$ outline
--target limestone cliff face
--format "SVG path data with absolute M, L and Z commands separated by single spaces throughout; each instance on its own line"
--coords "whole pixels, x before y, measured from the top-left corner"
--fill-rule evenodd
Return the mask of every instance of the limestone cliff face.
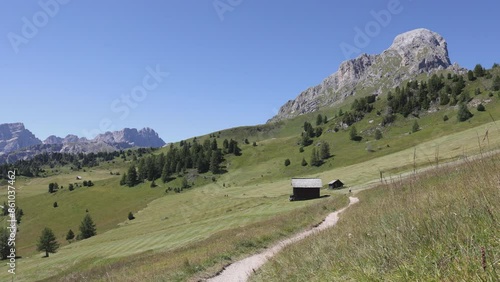
M 313 112 L 322 107 L 332 106 L 343 101 L 347 96 L 354 95 L 361 89 L 365 91 L 371 91 L 371 94 L 380 94 L 382 89 L 394 87 L 403 81 L 412 78 L 421 73 L 428 73 L 440 69 L 452 68 L 457 72 L 462 70 L 457 65 L 452 66 L 448 54 L 447 43 L 441 35 L 426 29 L 416 29 L 397 36 L 390 47 L 379 55 L 371 55 L 363 54 L 354 59 L 343 62 L 335 73 L 326 78 L 323 82 L 300 93 L 294 100 L 290 100 L 281 107 L 277 115 L 267 122 L 274 122 L 295 117 L 302 114 Z
M 23 123 L 9 123 L 7 124 L 0 124 L 0 155 L 5 154 L 27 147 L 43 143 L 37 138 L 28 130 L 25 127 Z

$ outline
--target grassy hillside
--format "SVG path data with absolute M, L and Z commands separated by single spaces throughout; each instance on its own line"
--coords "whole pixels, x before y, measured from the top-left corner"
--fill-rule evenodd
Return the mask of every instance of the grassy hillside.
M 321 177 L 324 183 L 339 178 L 349 187 L 355 190 L 361 190 L 377 182 L 381 174 L 388 179 L 420 167 L 500 148 L 500 114 L 499 92 L 489 92 L 491 79 L 481 78 L 467 83 L 465 91 L 474 91 L 479 87 L 482 93 L 474 94 L 469 107 L 474 116 L 466 122 L 457 121 L 457 107 L 448 105 L 422 112 L 419 116 L 404 118 L 400 115 L 390 126 L 381 126 L 382 117 L 375 112 L 384 110 L 388 102 L 383 94 L 374 104 L 375 109 L 355 124 L 362 141 L 352 141 L 349 137 L 349 128 L 341 128 L 336 132 L 342 117 L 337 115 L 339 108 L 322 109 L 319 113 L 328 117 L 328 122 L 319 126 L 323 131 L 322 136 L 313 138 L 312 144 L 299 151 L 304 122 L 314 123 L 318 113 L 303 115 L 291 120 L 273 124 L 229 129 L 196 138 L 200 143 L 209 138 L 216 139 L 220 147 L 224 139 L 233 139 L 238 141 L 242 150 L 242 156 L 227 155 L 223 164 L 228 172 L 215 175 L 208 173 L 200 175 L 193 169 L 173 175 L 175 179 L 166 183 L 156 180 L 157 187 L 151 189 L 149 181 L 133 187 L 119 186 L 120 176 L 109 172 L 124 173 L 134 161 L 134 152 L 124 159 L 118 158 L 111 162 L 103 162 L 97 167 L 73 171 L 66 167 L 47 168 L 47 178 L 20 178 L 16 185 L 18 189 L 18 204 L 25 212 L 18 235 L 19 273 L 16 277 L 20 282 L 56 276 L 71 281 L 76 277 L 90 276 L 96 279 L 105 273 L 122 282 L 124 268 L 130 267 L 130 272 L 125 272 L 132 280 L 134 271 L 155 279 L 183 279 L 215 272 L 222 265 L 270 244 L 287 235 L 316 223 L 333 208 L 338 208 L 346 198 L 337 196 L 346 190 L 321 192 L 334 196 L 329 199 L 290 203 L 287 196 L 291 193 L 290 178 L 304 176 Z M 36 242 L 44 226 L 53 229 L 62 248 L 56 253 L 45 259 L 35 250 Z M 88 211 L 96 223 L 98 236 L 68 244 L 64 236 L 70 228 L 78 234 L 79 223 Z M 319 167 L 301 165 L 302 158 L 310 162 L 312 149 L 322 142 L 330 144 L 332 156 Z M 194 186 L 180 193 L 165 192 L 167 187 L 179 187 L 183 177 L 188 177 Z M 91 179 L 96 186 L 78 188 L 74 191 L 68 191 L 67 184 Z M 66 187 L 54 194 L 46 193 L 50 182 L 56 182 Z M 6 199 L 6 186 L 0 186 L 0 203 Z M 486 111 L 477 111 L 472 105 L 481 102 L 486 106 Z M 5 265 L 0 267 L 0 280 L 8 278 Z M 351 97 L 339 106 L 345 111 L 350 109 Z M 374 136 L 375 129 L 382 130 L 383 139 L 376 140 Z M 410 133 L 415 120 L 419 123 L 420 131 Z M 130 222 L 126 217 L 131 210 L 137 218 Z M 162 148 L 153 154 L 167 153 L 168 148 Z M 225 237 L 238 235 L 234 240 L 226 241 Z M 285 159 L 290 159 L 291 165 L 284 166 Z M 5 217 L 0 217 L 0 224 L 5 224 Z M 76 175 L 83 176 L 82 180 L 76 181 Z M 252 237 L 252 232 L 258 233 L 260 237 Z M 442 120 L 444 115 L 450 118 L 446 121 Z M 148 260 L 153 266 L 144 265 Z M 52 207 L 55 201 L 59 207 Z M 279 228 L 271 228 L 275 223 Z
M 500 277 L 500 247 L 499 243 L 500 225 L 500 178 L 498 174 L 500 155 L 495 155 L 482 160 L 468 161 L 461 165 L 441 168 L 401 181 L 391 181 L 387 184 L 358 194 L 361 202 L 344 213 L 336 227 L 313 236 L 287 248 L 259 271 L 251 280 L 256 281 L 361 281 L 369 280 L 396 281 L 498 281 Z

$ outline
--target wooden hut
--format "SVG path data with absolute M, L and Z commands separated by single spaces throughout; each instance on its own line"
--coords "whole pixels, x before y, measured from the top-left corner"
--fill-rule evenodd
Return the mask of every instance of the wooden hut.
M 328 183 L 330 189 L 338 189 L 343 187 L 344 185 L 344 184 L 341 180 L 337 179 L 335 180 L 334 180 Z
M 292 178 L 293 195 L 291 195 L 290 200 L 301 200 L 319 198 L 320 196 L 320 190 L 322 186 L 322 180 L 314 178 Z

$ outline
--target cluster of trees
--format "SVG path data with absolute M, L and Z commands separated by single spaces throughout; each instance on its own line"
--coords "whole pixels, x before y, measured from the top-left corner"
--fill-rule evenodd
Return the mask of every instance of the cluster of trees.
M 49 257 L 49 253 L 55 253 L 60 246 L 52 229 L 46 227 L 42 231 L 37 244 L 37 250 L 45 252 L 45 257 Z M 96 235 L 96 227 L 91 217 L 88 213 L 81 222 L 80 229 L 80 233 L 76 237 L 77 240 L 81 240 L 89 238 Z M 66 236 L 66 241 L 71 242 L 75 237 L 75 233 L 70 229 Z
M 100 162 L 105 161 L 110 161 L 121 154 L 118 150 L 114 152 L 108 152 L 90 153 L 86 154 L 82 153 L 75 154 L 54 152 L 50 153 L 41 153 L 28 160 L 19 160 L 15 162 L 0 165 L 0 172 L 3 178 L 7 180 L 7 174 L 9 170 L 16 170 L 17 174 L 28 177 L 37 177 L 46 171 L 42 168 L 45 166 L 52 168 L 59 166 L 71 165 L 72 170 L 79 170 L 83 167 L 91 167 L 99 165 Z
M 303 148 L 304 147 L 311 145 L 313 141 L 312 138 L 319 137 L 323 134 L 323 129 L 319 126 L 315 128 L 312 125 L 312 124 L 306 121 L 303 126 L 303 131 L 301 134 L 301 140 L 300 144 Z M 323 121 L 323 119 L 320 114 L 319 116 L 318 114 L 318 121 L 320 117 Z
M 439 105 L 455 105 L 459 102 L 468 102 L 470 99 L 468 93 L 464 92 L 465 82 L 462 76 L 454 75 L 451 78 L 451 84 L 445 84 L 443 76 L 438 76 L 434 73 L 428 81 L 420 81 L 422 82 L 414 81 L 408 82 L 406 86 L 400 87 L 399 86 L 394 89 L 394 94 L 391 90 L 387 96 L 389 112 L 402 114 L 405 117 L 413 113 L 416 117 L 420 111 L 429 109 L 430 105 L 439 101 Z
M 48 192 L 50 193 L 54 193 L 58 191 L 59 189 L 59 185 L 56 183 L 49 183 L 48 188 Z
M 55 253 L 58 249 L 60 245 L 57 241 L 53 231 L 49 228 L 45 227 L 42 231 L 37 244 L 37 250 L 45 252 L 45 256 L 48 257 L 50 253 Z M 91 218 L 90 214 L 86 214 L 79 227 L 80 233 L 76 236 L 76 240 L 81 240 L 89 238 L 97 234 L 95 224 Z M 1 259 L 7 259 L 7 257 L 10 253 L 10 249 L 9 242 L 10 233 L 8 229 L 4 228 L 0 231 L 0 255 Z M 70 242 L 75 238 L 75 233 L 70 229 L 66 235 L 66 239 Z M 17 208 L 16 213 L 16 217 L 19 225 L 22 215 L 22 209 Z M 6 215 L 4 208 L 3 214 Z M 54 202 L 54 206 L 58 205 Z M 17 216 L 18 212 L 21 216 Z M 4 205 L 5 208 L 5 202 Z
M 323 124 L 327 124 L 328 123 L 328 119 L 326 115 L 324 116 L 323 117 L 320 113 L 319 115 L 318 113 L 316 121 L 316 126 L 319 126 Z
M 224 160 L 224 156 L 230 154 L 237 156 L 241 156 L 241 151 L 237 141 L 231 139 L 223 141 L 222 147 L 220 149 L 216 139 L 207 139 L 200 145 L 196 139 L 191 142 L 181 142 L 179 148 L 172 145 L 166 155 L 162 153 L 158 155 L 151 155 L 141 158 L 137 163 L 130 166 L 127 173 L 123 174 L 120 183 L 122 185 L 126 185 L 130 187 L 137 185 L 145 180 L 152 181 L 160 179 L 164 182 L 171 180 L 174 174 L 179 174 L 188 169 L 197 169 L 198 173 L 205 173 L 209 171 L 214 174 L 218 174 L 224 172 L 221 165 Z
M 304 122 L 303 127 L 303 132 L 301 133 L 300 148 L 299 152 L 304 152 L 304 148 L 312 144 L 313 143 L 313 139 L 321 136 L 323 132 L 321 125 L 328 123 L 328 119 L 326 115 L 325 116 L 318 114 L 316 118 L 316 128 L 309 122 Z M 322 142 L 319 149 L 313 148 L 311 153 L 310 164 L 312 166 L 320 166 L 325 162 L 323 161 L 330 157 L 330 148 L 328 143 Z M 309 163 L 303 158 L 301 162 L 301 166 L 307 166 Z M 288 159 L 284 161 L 285 166 L 289 166 L 292 162 Z
M 50 193 L 54 193 L 58 191 L 59 189 L 63 189 L 63 186 L 59 186 L 57 182 L 53 182 L 55 183 L 49 183 L 48 188 L 48 192 Z M 91 180 L 84 180 L 81 185 L 84 187 L 91 187 L 95 185 Z M 80 184 L 78 183 L 73 183 L 75 184 L 70 183 L 68 186 L 68 190 L 71 191 L 73 191 L 76 187 L 80 187 Z
M 322 142 L 319 149 L 313 148 L 312 151 L 311 155 L 310 164 L 312 166 L 321 166 L 324 162 L 326 159 L 330 158 L 330 147 L 328 143 L 324 142 Z
M 420 110 L 427 110 L 432 103 L 438 103 L 442 106 L 447 105 L 453 106 L 460 104 L 459 120 L 464 121 L 471 117 L 470 112 L 462 104 L 466 104 L 472 99 L 469 92 L 464 91 L 466 84 L 463 76 L 449 73 L 447 82 L 442 75 L 433 75 L 426 81 L 419 82 L 415 81 L 408 82 L 406 86 L 400 87 L 395 87 L 394 92 L 389 92 L 387 97 L 389 110 L 388 112 L 402 114 L 405 118 L 410 114 L 417 116 Z M 496 75 L 494 79 L 491 73 L 478 64 L 473 70 L 468 71 L 467 76 L 468 80 L 472 81 L 482 77 L 489 79 L 493 78 L 491 90 L 496 91 L 500 91 L 500 76 Z M 387 121 L 383 120 L 385 124 L 392 122 L 394 117 L 390 117 Z M 481 94 L 480 89 L 475 89 L 474 94 Z
M 365 114 L 370 113 L 374 109 L 373 104 L 376 100 L 377 95 L 371 95 L 369 96 L 363 97 L 355 100 L 351 105 L 351 111 L 344 113 L 341 111 L 339 111 L 339 116 L 341 116 L 341 122 L 349 126 L 364 118 Z

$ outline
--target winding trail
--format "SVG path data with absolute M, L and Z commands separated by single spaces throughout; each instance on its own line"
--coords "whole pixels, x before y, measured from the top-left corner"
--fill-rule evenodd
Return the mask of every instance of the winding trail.
M 286 246 L 303 239 L 319 231 L 326 229 L 335 225 L 339 218 L 339 214 L 346 210 L 351 205 L 359 202 L 359 199 L 355 197 L 349 197 L 350 202 L 348 206 L 329 214 L 322 223 L 312 229 L 304 231 L 295 235 L 294 236 L 279 242 L 270 248 L 262 252 L 236 262 L 228 266 L 215 276 L 207 280 L 210 282 L 245 282 L 255 270 L 259 268 Z

